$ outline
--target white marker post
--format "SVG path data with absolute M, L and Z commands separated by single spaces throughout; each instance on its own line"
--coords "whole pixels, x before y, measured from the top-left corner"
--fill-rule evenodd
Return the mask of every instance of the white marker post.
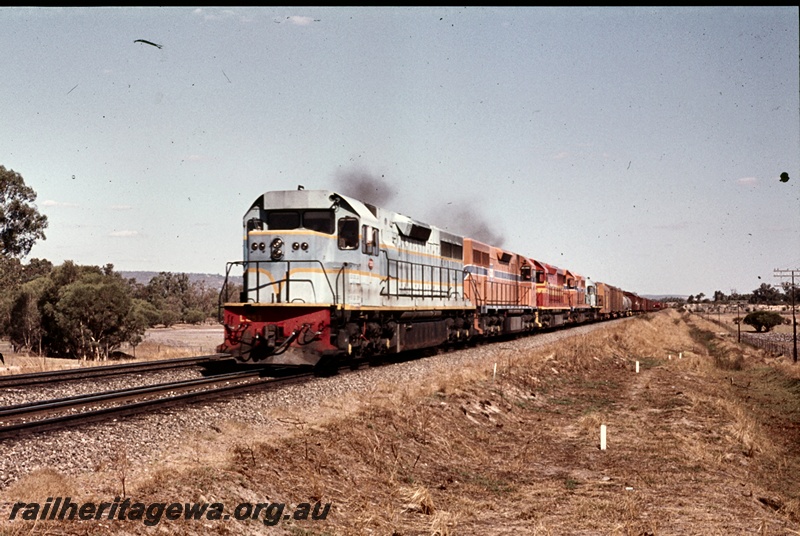
M 497 368 L 497 363 L 494 363 L 493 370 L 493 382 L 495 381 Z
M 638 375 L 640 367 L 639 362 L 640 361 L 636 361 L 635 364 L 635 371 Z
M 682 352 L 680 352 L 679 355 L 679 359 L 682 359 Z
M 607 446 L 607 428 L 605 424 L 600 425 L 600 450 L 605 451 Z

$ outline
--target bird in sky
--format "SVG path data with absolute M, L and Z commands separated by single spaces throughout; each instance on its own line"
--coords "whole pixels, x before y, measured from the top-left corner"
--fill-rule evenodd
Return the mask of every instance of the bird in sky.
M 790 178 L 787 172 L 783 172 L 780 176 L 780 181 L 786 183 L 784 182 L 788 182 L 789 178 Z
M 134 41 L 134 43 L 139 42 L 150 45 L 156 47 L 160 49 L 162 48 L 162 45 L 154 43 L 153 42 L 142 39 L 138 39 Z

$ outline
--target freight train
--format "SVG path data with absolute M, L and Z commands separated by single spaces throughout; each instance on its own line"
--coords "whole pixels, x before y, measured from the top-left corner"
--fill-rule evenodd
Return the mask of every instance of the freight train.
M 257 198 L 243 218 L 243 260 L 228 263 L 220 301 L 225 337 L 217 352 L 233 355 L 238 362 L 271 365 L 326 367 L 411 350 L 472 343 L 497 337 L 528 333 L 548 328 L 620 317 L 659 309 L 662 304 L 537 259 L 432 226 L 404 215 L 335 192 L 299 189 L 286 191 L 270 191 Z M 242 289 L 235 301 L 230 301 L 231 270 L 242 268 Z

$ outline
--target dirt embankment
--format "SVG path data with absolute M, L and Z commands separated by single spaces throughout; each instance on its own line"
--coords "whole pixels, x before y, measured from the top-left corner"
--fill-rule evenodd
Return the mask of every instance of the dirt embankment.
M 220 502 L 229 505 L 245 502 L 285 501 L 289 513 L 303 504 L 332 504 L 325 520 L 279 520 L 275 526 L 265 526 L 264 518 L 248 521 L 167 521 L 158 526 L 165 533 L 374 534 L 398 535 L 605 534 L 796 534 L 800 527 L 800 384 L 796 368 L 715 335 L 713 326 L 699 318 L 668 311 L 623 323 L 528 353 L 511 346 L 485 346 L 486 358 L 481 365 L 442 373 L 415 385 L 381 385 L 373 393 L 327 403 L 327 412 L 316 408 L 253 408 L 274 412 L 287 423 L 284 434 L 266 436 L 242 423 L 230 423 L 236 434 L 199 430 L 191 445 L 204 444 L 204 451 L 175 453 L 192 462 L 159 470 L 128 484 L 127 493 L 145 503 L 171 500 Z M 72 523 L 63 527 L 75 533 L 147 533 L 141 522 Z M 8 497 L 34 494 L 60 481 L 56 473 L 32 475 L 8 490 Z M 120 488 L 122 472 L 105 484 L 105 496 Z M 27 532 L 34 524 L 15 520 L 4 527 Z M 607 450 L 599 450 L 601 424 L 607 426 Z M 40 524 L 39 528 L 58 533 L 58 525 Z M 61 483 L 62 488 L 77 492 L 76 484 Z M 337 403 L 345 416 L 336 416 Z

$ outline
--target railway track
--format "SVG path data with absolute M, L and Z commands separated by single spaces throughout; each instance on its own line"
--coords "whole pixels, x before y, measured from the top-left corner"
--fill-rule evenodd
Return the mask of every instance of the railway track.
M 0 387 L 40 384 L 46 382 L 163 370 L 209 364 L 207 371 L 214 376 L 78 395 L 0 407 L 0 441 L 26 434 L 60 429 L 73 425 L 81 425 L 155 411 L 184 404 L 190 404 L 303 381 L 318 374 L 310 370 L 299 372 L 294 367 L 273 367 L 225 373 L 228 354 L 211 355 L 141 363 L 136 363 L 0 377 Z M 346 365 L 338 368 L 336 373 L 356 367 Z
M 139 373 L 191 367 L 213 362 L 227 357 L 227 354 L 213 354 L 209 355 L 154 361 L 140 362 L 62 370 L 0 376 L 0 389 L 63 381 L 80 380 L 102 377 L 103 378 L 124 374 Z
M 260 389 L 304 381 L 314 374 L 309 372 L 279 377 L 265 377 L 266 370 L 251 370 L 210 377 L 102 392 L 10 406 L 0 407 L 0 440 L 18 437 L 23 434 L 41 432 L 128 416 L 184 404 L 189 404 Z

